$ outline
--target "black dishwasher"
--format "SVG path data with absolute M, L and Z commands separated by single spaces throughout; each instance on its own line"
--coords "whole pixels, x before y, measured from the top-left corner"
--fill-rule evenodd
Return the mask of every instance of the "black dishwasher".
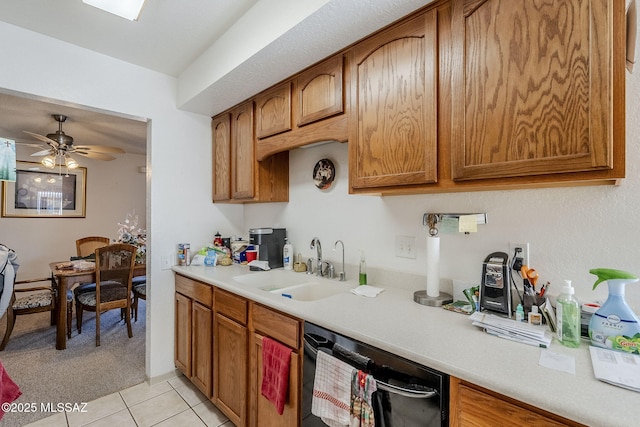
M 449 394 L 449 376 L 445 374 L 347 337 L 341 335 L 305 321 L 304 333 L 302 427 L 322 427 L 326 425 L 322 420 L 311 413 L 312 396 L 314 383 L 316 355 L 318 351 L 326 352 L 358 369 L 373 375 L 377 383 L 377 390 L 373 395 L 372 403 L 376 427 L 425 427 L 448 426 Z

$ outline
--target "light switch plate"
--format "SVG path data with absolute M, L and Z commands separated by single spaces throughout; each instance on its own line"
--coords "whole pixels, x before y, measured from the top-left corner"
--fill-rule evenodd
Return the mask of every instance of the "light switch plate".
M 161 268 L 162 270 L 166 270 L 171 269 L 172 265 L 171 261 L 172 257 L 167 255 L 161 257 Z
M 395 251 L 396 257 L 399 257 L 411 259 L 416 259 L 416 236 L 396 236 L 396 240 Z

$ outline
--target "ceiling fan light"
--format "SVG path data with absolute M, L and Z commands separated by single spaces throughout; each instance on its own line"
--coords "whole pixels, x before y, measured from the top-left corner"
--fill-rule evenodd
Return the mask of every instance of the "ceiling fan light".
M 47 168 L 53 169 L 56 165 L 56 159 L 54 156 L 50 155 L 46 156 L 40 162 Z
M 69 169 L 74 169 L 78 167 L 79 166 L 78 162 L 74 159 L 68 156 L 65 156 L 65 166 Z

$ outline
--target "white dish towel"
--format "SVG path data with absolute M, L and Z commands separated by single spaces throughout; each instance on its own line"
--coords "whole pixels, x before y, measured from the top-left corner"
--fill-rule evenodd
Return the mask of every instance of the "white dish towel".
M 318 351 L 316 361 L 316 367 L 313 391 L 312 406 L 312 413 L 322 419 L 322 421 L 331 427 L 350 426 L 351 393 L 352 377 L 355 370 L 352 366 L 322 351 Z
M 351 293 L 358 295 L 369 297 L 375 297 L 380 293 L 384 291 L 384 289 L 368 285 L 361 285 L 357 287 L 352 289 L 351 288 Z

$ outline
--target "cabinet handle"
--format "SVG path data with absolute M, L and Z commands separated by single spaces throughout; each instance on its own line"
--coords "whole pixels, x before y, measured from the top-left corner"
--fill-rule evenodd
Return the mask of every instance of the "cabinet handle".
M 626 68 L 632 74 L 635 62 L 635 56 L 637 33 L 637 15 L 636 0 L 631 0 L 627 7 L 626 14 Z
M 426 399 L 434 397 L 438 394 L 436 390 L 426 387 L 422 387 L 421 386 L 422 390 L 411 389 L 403 387 L 396 386 L 379 380 L 376 380 L 377 389 L 400 395 L 406 397 L 413 398 Z

